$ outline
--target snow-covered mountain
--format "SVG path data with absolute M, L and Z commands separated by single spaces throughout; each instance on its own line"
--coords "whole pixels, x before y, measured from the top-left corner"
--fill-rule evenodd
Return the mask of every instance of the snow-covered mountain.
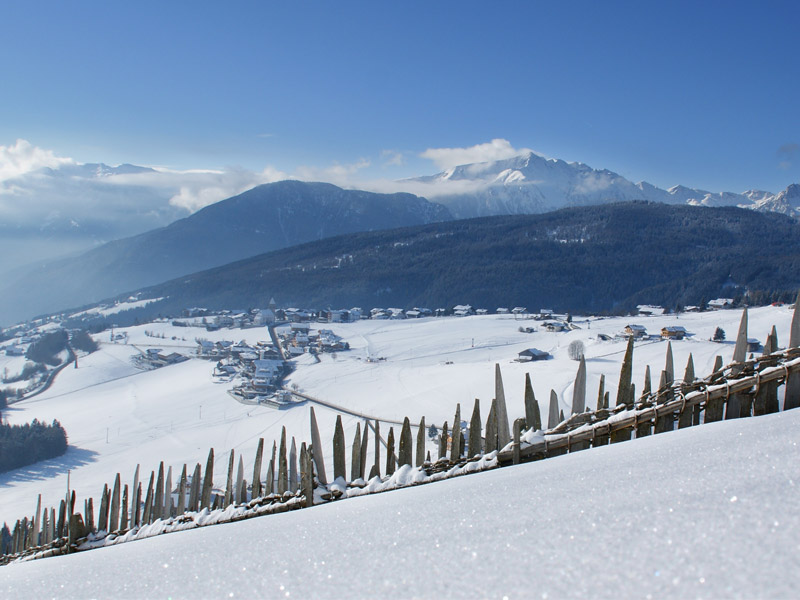
M 434 175 L 408 180 L 430 186 L 430 195 L 449 208 L 456 218 L 511 214 L 525 214 L 545 212 L 569 206 L 591 205 L 630 200 L 645 200 L 673 204 L 686 204 L 716 207 L 735 206 L 800 216 L 800 186 L 793 185 L 779 194 L 758 190 L 750 190 L 742 193 L 726 192 L 716 193 L 678 185 L 665 190 L 645 182 L 633 183 L 615 172 L 605 169 L 595 169 L 583 163 L 547 158 L 532 152 L 502 160 L 458 166 Z
M 78 256 L 40 264 L 34 269 L 22 269 L 0 281 L 0 321 L 11 322 L 37 314 L 92 302 L 127 291 L 275 250 L 342 234 L 406 227 L 450 220 L 452 215 L 443 206 L 409 194 L 380 194 L 355 190 L 345 190 L 327 183 L 310 183 L 288 180 L 255 187 L 241 194 L 210 205 L 184 218 L 135 236 L 115 240 L 92 249 Z M 53 289 L 59 289 L 59 295 L 52 294 Z

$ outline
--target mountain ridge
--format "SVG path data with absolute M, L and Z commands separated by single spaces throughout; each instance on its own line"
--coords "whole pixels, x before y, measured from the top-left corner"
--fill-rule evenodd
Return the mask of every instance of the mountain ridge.
M 510 158 L 489 162 L 460 165 L 430 176 L 414 178 L 407 180 L 430 185 L 433 193 L 428 195 L 449 208 L 456 218 L 466 218 L 504 214 L 535 214 L 566 207 L 635 200 L 643 200 L 673 204 L 679 203 L 713 207 L 734 206 L 762 211 L 780 212 L 792 216 L 800 216 L 800 199 L 788 192 L 796 183 L 777 194 L 760 190 L 748 190 L 742 193 L 730 192 L 713 192 L 676 185 L 665 190 L 644 181 L 635 183 L 608 169 L 595 169 L 583 163 L 545 157 L 530 151 Z M 470 183 L 474 186 L 469 192 L 449 193 L 444 189 L 451 182 Z M 436 186 L 443 188 L 437 193 Z
M 258 186 L 231 198 L 208 206 L 169 225 L 127 238 L 110 242 L 74 258 L 43 263 L 34 270 L 29 269 L 0 286 L 0 314 L 11 320 L 99 300 L 127 290 L 154 284 L 189 273 L 213 267 L 282 247 L 352 232 L 421 224 L 453 218 L 446 208 L 410 194 L 385 194 L 343 189 L 327 183 L 310 183 L 289 180 Z M 55 288 L 59 291 L 57 298 L 51 293 Z
M 178 314 L 184 307 L 231 308 L 258 307 L 274 296 L 281 306 L 332 307 L 446 307 L 462 303 L 492 309 L 501 306 L 549 307 L 562 311 L 599 312 L 629 310 L 638 304 L 657 303 L 670 307 L 680 304 L 698 304 L 704 298 L 749 294 L 753 302 L 793 299 L 800 282 L 800 223 L 780 214 L 754 212 L 733 207 L 711 208 L 637 201 L 586 207 L 573 207 L 538 215 L 495 216 L 339 236 L 275 251 L 136 291 L 139 298 L 164 298 L 138 314 Z M 763 243 L 771 238 L 784 240 L 781 245 Z

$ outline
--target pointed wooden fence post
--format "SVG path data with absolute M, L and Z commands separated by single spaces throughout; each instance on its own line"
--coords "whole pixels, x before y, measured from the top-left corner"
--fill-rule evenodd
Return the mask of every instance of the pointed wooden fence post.
M 119 530 L 120 501 L 121 501 L 121 487 L 120 474 L 117 472 L 115 480 L 111 502 L 110 515 L 109 532 L 114 532 Z
M 170 465 L 167 471 L 165 482 L 164 503 L 162 512 L 163 518 L 168 518 L 172 516 L 173 507 L 172 496 L 172 468 Z
M 151 471 L 151 473 L 144 505 L 144 513 L 142 519 L 142 524 L 147 525 L 153 522 L 152 508 L 153 496 L 153 489 L 155 477 L 155 473 Z
M 139 482 L 140 466 L 141 465 L 137 464 L 134 475 L 133 482 L 131 489 L 131 492 L 134 496 L 139 486 Z M 132 526 L 135 525 L 134 521 L 135 521 L 133 512 L 135 508 L 131 502 L 131 514 L 130 521 Z
M 674 362 L 671 342 L 668 342 L 666 357 L 665 368 L 662 373 L 657 400 L 657 404 L 661 405 L 674 399 L 674 392 L 672 388 L 674 381 Z M 654 428 L 656 434 L 674 430 L 674 412 L 661 415 L 657 418 Z
M 201 467 L 199 463 L 196 463 L 196 466 L 193 472 L 189 500 L 188 511 L 194 512 L 198 510 L 201 496 L 200 490 L 201 482 Z
M 413 454 L 411 428 L 409 418 L 405 416 L 400 435 L 398 450 L 398 468 L 407 465 L 411 466 L 413 462 Z
M 424 464 L 425 456 L 425 441 L 427 433 L 425 421 L 425 417 L 423 416 L 420 421 L 417 433 L 415 459 L 415 466 L 420 467 Z
M 375 440 L 374 445 L 374 462 L 370 472 L 369 478 L 380 477 L 381 470 L 380 469 L 380 430 L 379 421 L 376 420 L 373 427 Z
M 297 449 L 295 439 L 293 435 L 289 455 L 289 491 L 293 494 L 297 492 L 298 486 L 297 455 Z
M 351 448 L 351 481 L 355 481 L 360 478 L 361 468 L 361 434 L 360 423 L 357 423 L 357 427 L 354 436 L 353 442 Z
M 337 415 L 333 439 L 333 456 L 334 480 L 341 478 L 346 481 L 346 460 L 344 434 L 341 415 Z
M 264 494 L 268 496 L 273 494 L 275 490 L 275 464 L 277 461 L 276 457 L 275 459 L 271 459 L 267 468 L 265 490 Z
M 164 469 L 164 464 L 163 460 L 160 464 L 156 484 L 154 501 L 155 505 L 154 511 L 152 516 L 154 521 L 163 517 L 164 495 L 164 478 L 165 474 Z
M 453 427 L 451 449 L 450 458 L 451 462 L 455 463 L 459 461 L 461 454 L 461 445 L 462 435 L 461 422 L 460 403 L 458 403 L 455 415 Z
M 482 454 L 481 439 L 480 401 L 476 397 L 471 420 L 469 432 L 468 453 L 469 456 L 474 457 Z
M 521 436 L 521 432 L 525 424 L 524 419 L 519 418 L 514 421 L 513 428 L 512 460 L 512 464 L 516 465 L 520 463 Z
M 322 444 L 315 415 L 314 408 L 310 407 L 311 444 L 312 448 L 316 474 L 318 479 L 322 485 L 327 485 L 328 482 L 325 470 L 323 453 L 322 448 Z
M 386 472 L 387 476 L 391 476 L 395 470 L 395 443 L 393 427 L 390 427 L 388 436 L 387 437 L 387 449 Z
M 605 375 L 601 374 L 599 383 L 596 410 L 598 413 L 604 410 L 607 393 L 605 390 Z M 607 445 L 611 439 L 608 433 L 601 433 L 597 432 L 591 442 L 592 447 L 597 447 Z
M 313 476 L 313 460 L 310 453 L 306 447 L 305 441 L 301 445 L 300 453 L 301 487 L 302 493 L 306 501 L 306 507 L 313 506 L 314 501 L 313 494 L 314 487 Z
M 722 420 L 723 416 L 725 401 L 724 397 L 718 398 L 710 398 L 704 407 L 704 418 L 703 422 L 706 423 Z M 723 366 L 722 356 L 716 355 L 714 366 L 712 370 L 712 374 L 717 374 L 722 370 Z
M 177 515 L 181 515 L 185 513 L 186 507 L 187 479 L 187 466 L 185 463 L 182 469 L 178 489 L 178 498 Z
M 120 530 L 122 531 L 126 531 L 130 528 L 128 526 L 129 520 L 128 516 L 129 502 L 129 491 L 128 484 L 124 484 L 123 488 L 122 501 L 122 505 L 120 515 L 121 515 Z
M 41 531 L 40 531 L 38 540 L 37 545 L 45 545 L 50 542 L 47 538 L 48 528 L 48 512 L 46 507 L 44 511 L 41 518 L 40 527 Z M 4 548 L 0 547 L 0 555 L 4 554 L 3 553 L 3 549 Z
M 784 400 L 784 410 L 794 409 L 800 407 L 800 372 L 795 371 L 789 374 L 785 385 Z M 800 292 L 799 290 L 795 303 L 789 338 L 789 348 L 795 348 L 800 347 Z
M 498 434 L 497 430 L 498 426 L 497 417 L 497 400 L 493 398 L 487 418 L 485 433 L 485 452 L 490 453 L 498 449 Z
M 653 429 L 654 435 L 672 430 L 672 421 L 669 415 L 664 414 L 656 417 Z M 668 385 L 668 374 L 666 370 L 662 370 L 660 379 L 658 392 L 656 400 L 656 405 L 664 404 L 666 401 Z
M 204 477 L 200 505 L 200 509 L 206 508 L 210 508 L 212 500 L 213 479 L 214 449 L 211 447 L 207 460 Z
M 690 390 L 695 379 L 695 373 L 692 353 L 690 353 L 687 363 L 681 387 L 681 393 L 685 396 Z M 678 425 L 679 429 L 689 427 L 692 425 L 694 407 L 688 406 L 679 411 Z
M 361 443 L 360 474 L 360 478 L 363 479 L 366 477 L 367 473 L 366 468 L 368 456 L 368 440 L 369 426 L 368 421 L 365 421 Z M 377 440 L 376 443 L 377 446 Z
M 108 524 L 108 488 L 107 484 L 104 484 L 103 492 L 102 492 L 98 516 L 98 531 L 109 531 Z
M 525 419 L 527 427 L 536 431 L 541 430 L 541 418 L 538 403 L 535 397 L 530 378 L 530 374 L 526 372 L 525 377 L 524 402 L 525 408 Z M 475 454 L 470 451 L 471 454 Z
M 559 416 L 559 411 L 558 398 L 556 392 L 551 388 L 550 396 L 550 400 L 548 416 L 548 424 L 547 426 L 548 430 L 556 427 L 560 423 Z
M 623 362 L 621 368 L 617 395 L 616 406 L 624 406 L 628 409 L 633 408 L 635 403 L 634 394 L 632 390 L 632 374 L 634 343 L 634 337 L 629 335 Z M 631 430 L 627 429 L 623 429 L 612 432 L 610 439 L 611 443 L 616 443 L 629 440 L 631 439 Z
M 278 478 L 277 493 L 282 496 L 288 491 L 288 468 L 287 453 L 286 430 L 285 425 L 282 429 L 281 440 L 279 452 Z M 342 455 L 344 454 L 342 443 Z
M 645 378 L 642 393 L 642 400 L 650 396 L 652 390 L 651 377 L 651 373 L 649 364 L 647 364 L 645 372 Z
M 744 373 L 747 349 L 748 314 L 746 306 L 743 310 L 738 332 L 732 360 L 731 375 L 736 376 Z M 727 401 L 725 415 L 726 420 L 750 415 L 751 409 L 751 401 L 749 396 L 745 393 L 735 393 L 730 395 Z
M 585 412 L 586 388 L 586 367 L 584 355 L 581 355 L 578 370 L 574 382 L 573 389 L 572 414 L 579 414 Z
M 501 448 L 507 445 L 511 440 L 511 434 L 503 383 L 499 363 L 496 363 L 495 376 L 495 398 L 497 402 L 496 413 L 498 443 L 498 447 Z
M 578 369 L 573 387 L 573 391 L 572 414 L 580 414 L 586 411 L 586 388 L 587 376 L 585 358 L 581 355 Z M 570 445 L 569 451 L 572 452 L 588 449 L 590 446 L 590 441 L 579 441 Z
M 243 481 L 244 481 L 244 467 L 242 457 L 241 453 L 239 457 L 237 469 L 236 481 L 234 489 L 234 503 L 247 503 L 246 493 L 244 494 L 241 493 Z
M 755 397 L 753 411 L 755 416 L 774 413 L 779 411 L 779 403 L 777 394 L 778 382 L 774 381 L 760 383 L 757 393 Z M 776 328 L 773 326 L 771 333 L 768 336 L 763 349 L 762 357 L 768 356 L 777 351 L 778 345 Z
M 259 438 L 259 440 L 255 456 L 252 484 L 252 497 L 253 499 L 261 497 L 262 493 L 261 486 L 261 476 L 264 445 L 264 438 Z
M 271 458 L 268 468 L 266 487 L 266 494 L 269 495 L 274 493 L 275 489 L 275 473 L 278 460 L 277 457 L 277 444 L 274 440 L 272 449 Z
M 39 546 L 39 532 L 41 524 L 41 493 L 38 496 L 37 506 L 32 525 L 33 525 L 32 533 L 33 537 L 33 546 Z
M 447 448 L 447 442 L 449 435 L 448 424 L 445 420 L 440 434 L 438 459 L 446 458 Z
M 141 482 L 138 484 L 131 510 L 132 517 L 131 523 L 133 527 L 139 527 L 142 523 L 141 513 L 142 501 L 142 486 Z
M 229 454 L 225 493 L 223 502 L 223 506 L 227 508 L 229 506 L 233 503 L 233 488 L 234 484 L 233 480 L 234 460 L 234 451 L 232 448 Z
M 603 409 L 603 405 L 605 390 L 605 375 L 601 373 L 598 391 L 598 395 L 596 407 L 596 410 L 599 411 Z

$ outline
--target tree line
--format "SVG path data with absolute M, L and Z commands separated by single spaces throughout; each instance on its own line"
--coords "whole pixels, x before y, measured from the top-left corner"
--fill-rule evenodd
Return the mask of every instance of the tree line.
M 67 449 L 67 434 L 62 425 L 56 419 L 49 425 L 34 419 L 33 422 L 21 425 L 0 424 L 0 473 L 39 462 L 39 461 L 63 455 Z

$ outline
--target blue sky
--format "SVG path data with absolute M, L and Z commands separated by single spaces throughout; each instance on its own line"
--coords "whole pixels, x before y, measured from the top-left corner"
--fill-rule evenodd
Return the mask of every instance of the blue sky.
M 798 2 L 396 2 L 226 2 L 10 2 L 3 3 L 1 27 L 4 52 L 0 67 L 0 146 L 21 139 L 75 161 L 161 165 L 177 169 L 208 168 L 277 169 L 291 174 L 302 168 L 322 173 L 333 165 L 366 177 L 391 178 L 435 173 L 439 166 L 419 156 L 428 149 L 468 147 L 498 139 L 554 157 L 579 161 L 664 187 L 679 184 L 716 191 L 758 188 L 777 191 L 800 179 L 800 50 L 795 33 L 800 15 Z

